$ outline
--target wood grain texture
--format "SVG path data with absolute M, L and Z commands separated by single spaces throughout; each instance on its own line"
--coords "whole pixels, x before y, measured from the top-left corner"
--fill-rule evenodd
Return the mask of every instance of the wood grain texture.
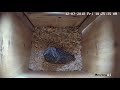
M 18 74 L 26 70 L 27 68 L 29 58 L 31 47 L 31 39 L 32 33 L 29 29 L 21 20 L 21 19 L 18 18 L 15 13 L 2 13 L 2 16 L 0 20 L 1 24 L 0 29 L 2 37 L 1 36 L 0 38 L 2 38 L 3 42 L 2 43 L 2 56 L 3 54 L 2 59 L 2 73 L 3 77 L 13 77 Z
M 119 60 L 120 62 L 119 47 L 120 49 L 119 43 L 120 43 L 119 39 L 120 35 L 119 30 L 120 26 L 119 25 L 119 16 L 100 16 L 96 18 L 94 22 L 93 22 L 86 28 L 85 29 L 83 33 L 84 33 L 82 39 L 82 49 L 83 67 L 83 72 L 81 73 L 76 72 L 68 73 L 65 72 L 64 74 L 62 73 L 49 72 L 47 73 L 31 73 L 33 72 L 24 73 L 23 76 L 28 77 L 33 77 L 31 78 L 40 77 L 49 77 L 49 78 L 54 77 L 65 78 L 67 77 L 72 78 L 70 77 L 79 78 L 83 78 L 81 77 L 88 78 L 94 78 L 94 77 L 98 78 L 94 75 L 97 73 L 98 74 L 107 74 L 111 73 L 112 77 L 120 77 L 120 70 L 119 72 L 120 65 Z M 104 76 L 97 76 L 100 78 L 106 77 Z M 107 78 L 109 78 L 108 76 Z
M 86 15 L 82 16 L 75 16 L 75 17 L 71 15 L 67 16 L 68 15 L 56 15 L 54 14 L 50 15 L 52 14 L 38 13 L 40 12 L 36 13 L 27 13 L 26 11 L 26 14 L 35 27 L 46 26 L 62 27 L 71 26 L 77 26 L 78 25 L 85 19 Z
M 3 77 L 15 77 L 18 73 L 18 77 L 23 77 L 28 78 L 33 77 L 31 78 L 43 77 L 47 77 L 51 78 L 57 77 L 61 78 L 72 77 L 76 78 L 81 77 L 85 77 L 85 78 L 89 77 L 93 78 L 95 77 L 95 73 L 105 74 L 107 73 L 111 73 L 112 77 L 120 77 L 120 69 L 119 71 L 120 65 L 120 53 L 119 55 L 120 47 L 120 39 L 119 41 L 120 35 L 120 30 L 119 32 L 120 27 L 119 22 L 120 24 L 120 16 L 100 16 L 98 17 L 84 29 L 83 33 L 82 42 L 82 49 L 83 67 L 83 71 L 85 71 L 81 73 L 75 72 L 71 73 L 71 72 L 60 73 L 50 72 L 44 73 L 42 72 L 38 73 L 36 72 L 34 73 L 30 71 L 27 72 L 26 70 L 28 66 L 30 52 L 31 46 L 31 36 L 32 34 L 26 25 L 24 25 L 22 21 L 12 13 L 4 13 L 3 13 L 1 18 L 0 16 L 0 44 L 1 42 L 0 47 L 4 47 L 4 50 L 2 50 L 2 54 L 0 55 L 3 55 L 2 60 L 3 61 L 0 70 L 0 72 L 2 72 Z
M 2 77 L 2 45 L 3 41 L 1 31 L 0 29 L 0 77 Z
M 23 12 L 15 12 L 14 15 L 15 13 L 17 17 L 30 29 L 28 30 L 34 31 L 34 27 L 31 23 Z
M 79 30 L 81 32 L 91 23 L 99 16 L 97 15 L 90 15 L 90 17 L 89 15 L 81 25 L 80 23 Z
M 107 74 L 111 73 L 112 77 L 120 77 L 120 69 L 119 71 L 120 65 L 120 53 L 119 55 L 120 48 L 120 44 L 119 46 L 120 40 L 119 41 L 120 36 L 120 32 L 119 31 L 120 27 L 119 22 L 120 24 L 120 16 L 98 16 L 94 22 L 93 22 L 83 31 L 82 44 L 83 48 L 82 46 L 83 65 L 84 65 L 83 67 L 86 72 L 91 73 Z

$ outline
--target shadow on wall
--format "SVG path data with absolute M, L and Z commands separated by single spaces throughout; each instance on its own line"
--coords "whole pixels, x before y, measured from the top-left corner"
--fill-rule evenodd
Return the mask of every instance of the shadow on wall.
M 114 47 L 115 51 L 114 62 L 114 67 L 112 73 L 112 77 L 115 78 L 120 78 L 120 24 L 119 26 L 120 22 L 120 16 L 115 16 L 114 15 L 112 19 L 113 23 L 114 31 L 113 30 L 114 34 L 114 40 L 115 38 Z M 120 13 L 118 14 L 120 15 Z
M 17 74 L 21 73 L 22 72 L 26 69 L 27 69 L 28 60 L 29 58 L 28 59 L 30 52 L 30 47 L 31 49 L 30 45 L 31 47 L 30 40 L 31 34 L 29 32 L 28 28 L 26 28 L 22 22 L 20 22 L 19 18 L 18 20 L 14 13 L 3 13 L 0 21 L 1 25 L 0 24 L 0 29 L 2 36 L 1 38 L 3 38 L 2 49 L 3 47 L 2 53 L 3 57 L 2 58 L 2 73 L 4 76 L 5 77 L 13 77 Z
M 89 73 L 96 74 L 94 73 L 103 74 L 110 74 L 111 72 L 112 77 L 120 77 L 120 69 L 119 71 L 120 65 L 120 54 L 119 56 L 120 48 L 120 42 L 119 37 L 120 39 L 120 33 L 119 31 L 120 27 L 119 22 L 120 24 L 120 16 L 100 16 L 84 30 L 82 44 L 83 48 L 82 49 L 83 65 L 84 65 L 83 68 L 84 66 L 83 70 Z
M 2 32 L 0 28 L 0 79 L 2 76 L 2 58 L 3 54 L 2 53 L 2 45 L 3 43 Z M 0 14 L 0 27 L 1 25 L 1 12 Z

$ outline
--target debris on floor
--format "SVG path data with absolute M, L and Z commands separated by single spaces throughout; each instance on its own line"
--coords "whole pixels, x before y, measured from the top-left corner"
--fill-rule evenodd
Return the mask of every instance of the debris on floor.
M 32 46 L 30 59 L 29 68 L 30 69 L 34 71 L 81 71 L 82 67 L 81 49 L 81 34 L 80 34 L 78 29 L 76 28 L 78 27 L 66 27 L 62 28 L 54 27 L 47 26 L 49 27 L 42 27 L 36 28 L 34 32 L 33 33 Z M 69 54 L 74 55 L 75 60 L 70 61 L 72 62 L 66 63 L 58 64 L 47 62 L 44 57 L 44 52 L 48 47 L 52 47 L 59 48 L 65 51 L 65 52 L 69 52 Z

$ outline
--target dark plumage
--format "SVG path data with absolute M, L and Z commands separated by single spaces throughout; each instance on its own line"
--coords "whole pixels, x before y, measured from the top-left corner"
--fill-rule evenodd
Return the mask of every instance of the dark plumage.
M 75 59 L 74 55 L 72 55 L 69 53 L 59 48 L 50 47 L 48 48 L 44 51 L 44 54 L 43 54 L 46 61 L 50 63 L 57 64 L 65 64 L 71 62 L 69 61 L 74 61 Z

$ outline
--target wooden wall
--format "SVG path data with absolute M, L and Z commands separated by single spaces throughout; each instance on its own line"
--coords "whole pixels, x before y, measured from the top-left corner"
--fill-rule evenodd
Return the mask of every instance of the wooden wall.
M 114 52 L 115 50 L 114 59 L 114 67 L 112 71 L 112 73 L 113 77 L 118 78 L 120 78 L 120 24 L 119 26 L 120 22 L 120 14 L 119 12 L 119 16 L 115 17 L 115 15 L 112 19 L 112 22 L 114 30 L 113 33 L 114 31 Z
M 2 42 L 1 31 L 0 33 L 0 77 L 2 77 L 2 47 L 1 44 L 2 46 Z
M 71 26 L 78 26 L 81 22 L 82 24 L 82 21 L 88 16 L 86 15 L 78 15 L 74 16 L 70 15 L 64 15 L 66 14 L 61 15 L 57 14 L 59 15 L 53 14 L 48 14 L 40 12 L 30 12 L 32 13 L 25 12 L 26 15 L 35 27 L 46 26 L 62 27 Z
M 83 70 L 88 73 L 95 74 L 95 73 L 100 74 L 107 74 L 111 73 L 112 77 L 120 77 L 120 69 L 119 71 L 120 65 L 120 53 L 119 55 L 120 47 L 120 24 L 119 26 L 120 21 L 120 17 L 119 15 L 117 16 L 102 16 L 96 17 L 98 18 L 87 27 L 83 30 L 82 45 L 83 46 L 82 48 L 83 64 L 84 66 Z
M 120 30 L 119 32 L 120 27 L 119 22 L 120 24 L 120 16 L 98 16 L 89 26 L 85 28 L 83 32 L 82 43 L 83 46 L 82 47 L 83 67 L 83 73 L 76 72 L 74 73 L 48 73 L 35 73 L 31 72 L 25 73 L 26 77 L 89 77 L 88 75 L 90 74 L 90 76 L 92 75 L 93 78 L 95 73 L 102 74 L 111 73 L 112 77 L 120 77 L 120 69 L 119 71 L 120 65 L 120 53 L 119 55 L 120 47 L 120 39 L 119 41 L 120 35 Z M 26 25 L 24 24 L 23 23 L 19 17 L 18 17 L 13 13 L 2 13 L 2 16 L 0 16 L 0 77 L 13 77 L 22 72 L 26 71 L 29 59 L 31 46 L 31 37 L 32 33 Z
M 83 34 L 82 41 L 82 49 L 83 67 L 82 72 L 63 72 L 65 73 L 59 72 L 58 73 L 52 72 L 45 73 L 41 72 L 37 73 L 38 72 L 30 72 L 22 74 L 18 77 L 33 77 L 31 78 L 40 77 L 47 77 L 51 78 L 58 77 L 64 78 L 68 77 L 68 78 L 72 77 L 77 78 L 94 78 L 95 76 L 95 74 L 111 74 L 113 78 L 114 77 L 120 77 L 120 69 L 119 71 L 120 65 L 120 53 L 119 55 L 120 47 L 120 42 L 119 37 L 120 39 L 120 33 L 119 31 L 120 27 L 119 22 L 120 24 L 120 16 L 98 16 L 95 20 L 84 29 L 82 33 Z M 98 77 L 101 78 L 101 76 Z M 105 77 L 104 75 L 103 77 Z
M 29 59 L 31 47 L 31 41 L 32 33 L 30 29 L 29 31 L 29 29 L 21 20 L 16 14 L 11 12 L 12 13 L 2 13 L 1 17 L 0 18 L 0 69 L 2 76 L 0 77 L 13 77 L 18 74 L 25 71 L 28 67 L 27 67 Z

